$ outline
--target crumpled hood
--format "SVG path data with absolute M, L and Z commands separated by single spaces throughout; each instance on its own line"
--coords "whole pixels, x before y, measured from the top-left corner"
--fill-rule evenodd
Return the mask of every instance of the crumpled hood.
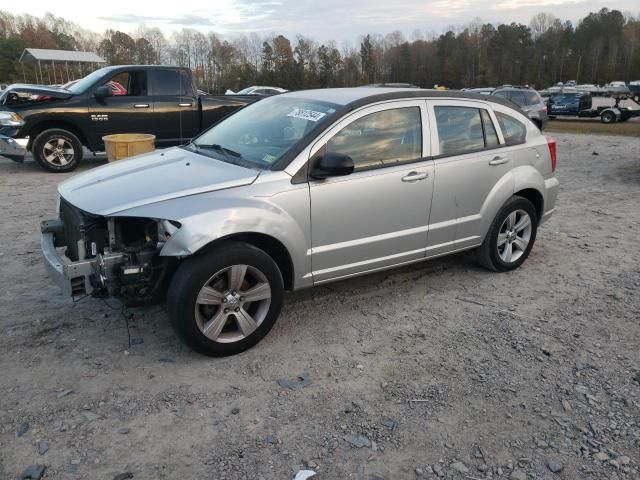
M 157 151 L 96 168 L 72 178 L 60 184 L 58 190 L 61 196 L 69 203 L 89 213 L 105 216 L 112 215 L 125 210 L 169 199 L 251 184 L 257 177 L 259 172 L 251 169 L 227 163 L 180 148 L 175 147 L 169 149 Z

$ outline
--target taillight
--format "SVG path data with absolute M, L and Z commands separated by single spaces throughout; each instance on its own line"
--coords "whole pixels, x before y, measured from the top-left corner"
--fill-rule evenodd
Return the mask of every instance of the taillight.
M 556 169 L 557 157 L 556 140 L 552 137 L 547 135 L 544 137 L 546 137 L 549 149 L 551 160 L 552 173 L 553 171 L 554 173 Z

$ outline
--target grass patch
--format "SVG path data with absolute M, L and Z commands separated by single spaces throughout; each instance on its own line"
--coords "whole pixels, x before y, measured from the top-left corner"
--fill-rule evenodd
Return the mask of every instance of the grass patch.
M 597 119 L 583 119 L 579 120 L 575 119 L 556 119 L 548 122 L 544 132 L 567 133 L 596 134 L 629 136 L 634 137 L 640 137 L 640 121 L 637 119 L 632 119 L 626 122 L 609 124 L 603 124 Z

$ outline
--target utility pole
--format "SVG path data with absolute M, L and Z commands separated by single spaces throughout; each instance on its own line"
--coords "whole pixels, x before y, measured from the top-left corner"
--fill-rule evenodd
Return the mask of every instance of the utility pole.
M 576 85 L 579 84 L 578 80 L 579 78 L 581 62 L 581 55 L 579 55 L 578 66 L 577 65 L 576 81 Z

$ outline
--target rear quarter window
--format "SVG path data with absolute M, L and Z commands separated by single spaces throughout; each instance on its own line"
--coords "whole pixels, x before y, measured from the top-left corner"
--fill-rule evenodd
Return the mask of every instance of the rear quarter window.
M 496 111 L 495 114 L 503 134 L 506 145 L 516 145 L 524 143 L 526 140 L 526 134 L 527 130 L 525 125 L 514 117 L 504 113 Z

